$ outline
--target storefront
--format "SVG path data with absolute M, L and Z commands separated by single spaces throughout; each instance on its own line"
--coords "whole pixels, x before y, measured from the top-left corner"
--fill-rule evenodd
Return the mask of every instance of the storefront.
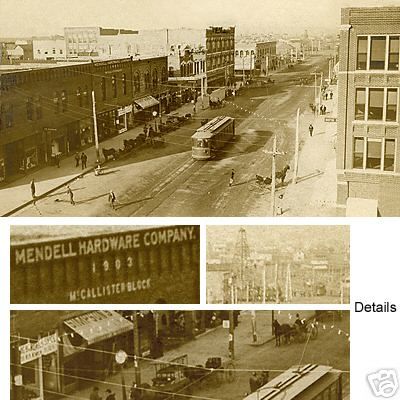
M 132 105 L 128 105 L 126 106 L 121 108 L 117 110 L 117 113 L 118 117 L 116 122 L 117 126 L 118 133 L 122 133 L 125 132 L 132 127 L 132 113 L 133 109 Z
M 149 95 L 136 100 L 134 100 L 135 110 L 134 116 L 136 121 L 142 122 L 151 121 L 154 117 L 153 112 L 157 112 L 157 115 L 160 111 L 160 102 L 154 97 Z
M 62 388 L 64 393 L 70 393 L 82 387 L 87 386 L 88 379 L 96 379 L 103 380 L 109 375 L 116 371 L 115 353 L 121 350 L 125 351 L 128 355 L 133 355 L 133 340 L 132 335 L 133 327 L 133 323 L 115 311 L 107 310 L 109 311 L 91 311 L 63 321 L 60 329 L 62 342 L 61 359 L 61 366 L 63 371 L 62 378 Z M 76 375 L 83 379 L 75 379 Z
M 80 145 L 81 147 L 85 147 L 88 145 L 92 145 L 94 141 L 93 128 L 93 119 L 91 118 L 87 118 L 80 121 Z
M 118 117 L 118 113 L 117 109 L 108 111 L 97 114 L 97 123 L 98 135 L 99 141 L 103 141 L 110 137 L 114 136 L 114 135 L 118 134 L 118 122 L 117 124 Z

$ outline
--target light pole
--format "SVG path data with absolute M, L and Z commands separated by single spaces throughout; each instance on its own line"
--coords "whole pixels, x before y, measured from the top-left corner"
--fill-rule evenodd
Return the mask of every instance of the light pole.
M 121 376 L 122 396 L 122 400 L 127 400 L 127 395 L 126 390 L 125 379 L 123 370 L 123 366 L 127 359 L 127 355 L 125 351 L 121 350 L 119 350 L 115 355 L 115 360 L 120 367 Z
M 157 111 L 154 110 L 152 113 L 152 114 L 154 118 L 155 133 L 156 131 L 157 133 L 157 122 L 156 118 L 158 114 Z

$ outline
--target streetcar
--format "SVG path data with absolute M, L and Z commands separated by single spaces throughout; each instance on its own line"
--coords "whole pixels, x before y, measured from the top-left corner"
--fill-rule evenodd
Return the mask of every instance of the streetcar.
M 329 366 L 310 364 L 302 366 L 296 366 L 292 367 L 257 389 L 256 391 L 246 396 L 243 400 L 343 400 L 342 385 L 342 372 Z
M 199 128 L 192 137 L 192 158 L 198 160 L 206 160 L 212 158 L 217 150 L 221 148 L 235 136 L 235 122 L 234 118 L 223 116 L 218 116 Z

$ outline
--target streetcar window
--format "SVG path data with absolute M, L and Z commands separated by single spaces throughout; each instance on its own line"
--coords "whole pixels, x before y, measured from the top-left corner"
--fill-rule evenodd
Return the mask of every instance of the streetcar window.
M 197 147 L 203 148 L 204 147 L 204 143 L 203 140 L 197 140 Z

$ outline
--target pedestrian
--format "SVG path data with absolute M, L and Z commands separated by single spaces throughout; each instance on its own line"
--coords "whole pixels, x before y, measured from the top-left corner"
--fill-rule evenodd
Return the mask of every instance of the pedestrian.
M 309 127 L 309 132 L 311 138 L 313 136 L 313 132 L 314 128 L 312 124 L 310 124 Z
M 73 205 L 75 205 L 74 196 L 74 194 L 71 188 L 69 187 L 71 186 L 67 186 L 67 194 L 69 195 L 70 199 L 70 203 Z
M 81 155 L 81 160 L 82 170 L 86 169 L 87 167 L 87 156 L 83 151 Z
M 235 171 L 236 170 L 232 169 L 231 174 L 231 176 L 229 182 L 229 187 L 233 186 L 234 181 Z
M 55 155 L 55 159 L 56 165 L 59 169 L 60 167 L 60 153 L 58 153 Z
M 106 395 L 105 400 L 115 400 L 115 393 L 111 393 L 113 392 L 109 389 L 106 389 L 105 394 L 106 392 Z
M 143 128 L 143 132 L 146 139 L 147 137 L 147 125 L 145 124 Z
M 193 107 L 193 112 L 195 115 L 196 111 L 196 105 L 194 102 Z
M 264 384 L 268 383 L 269 379 L 269 371 L 265 370 L 263 372 L 262 370 L 261 377 L 261 386 L 266 385 Z
M 323 115 L 323 107 L 321 104 L 320 109 L 320 114 Z
M 75 157 L 76 165 L 74 166 L 79 167 L 80 161 L 80 157 L 79 152 L 77 152 L 75 153 Z
M 325 104 L 324 106 L 323 104 L 323 115 L 327 114 L 326 113 L 326 109 L 327 109 Z
M 93 386 L 92 392 L 90 394 L 90 400 L 102 400 L 101 396 L 99 394 L 99 389 L 96 385 L 94 388 Z
M 110 189 L 108 200 L 112 209 L 115 209 L 116 197 L 115 193 L 111 190 Z
M 259 378 L 258 380 L 256 372 L 252 372 L 252 376 L 251 374 L 249 381 L 250 387 L 250 392 L 252 393 L 256 391 L 259 387 Z
M 31 195 L 33 200 L 35 200 L 36 187 L 35 184 L 34 178 L 33 178 L 30 183 Z
M 333 92 L 331 89 L 330 94 L 330 98 L 332 101 L 333 97 Z

